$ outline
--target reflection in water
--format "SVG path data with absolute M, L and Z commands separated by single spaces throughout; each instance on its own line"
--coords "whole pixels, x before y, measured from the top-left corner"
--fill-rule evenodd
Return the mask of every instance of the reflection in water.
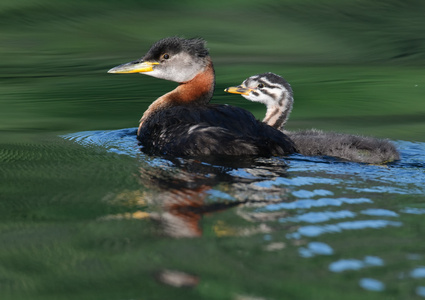
M 416 214 L 418 215 L 425 214 L 425 209 L 423 208 L 416 208 L 408 207 L 402 210 L 401 211 L 401 212 L 409 214 Z
M 371 199 L 363 198 L 320 198 L 318 199 L 302 199 L 295 201 L 297 202 L 285 203 L 273 204 L 269 205 L 264 208 L 265 210 L 274 211 L 282 209 L 308 209 L 316 207 L 341 206 L 345 204 L 353 204 L 372 203 Z
M 298 222 L 315 223 L 319 223 L 328 221 L 338 219 L 352 218 L 356 216 L 356 214 L 350 211 L 346 210 L 343 210 L 339 211 L 326 211 L 314 212 L 310 212 L 289 218 L 283 218 L 278 220 L 281 222 Z
M 400 215 L 396 213 L 396 212 L 385 209 L 367 209 L 360 212 L 365 215 L 376 216 L 382 216 L 393 217 L 397 217 Z
M 286 165 L 283 161 L 273 166 L 264 165 L 258 169 L 252 168 L 253 160 L 227 162 L 223 161 L 215 165 L 191 159 L 172 159 L 170 167 L 165 168 L 161 160 L 157 159 L 159 165 L 151 163 L 140 167 L 139 175 L 141 184 L 148 189 L 144 196 L 145 201 L 158 208 L 155 212 L 150 213 L 151 218 L 159 223 L 163 233 L 173 237 L 197 237 L 203 233 L 199 223 L 202 215 L 225 210 L 237 206 L 264 206 L 271 202 L 280 201 L 285 198 L 286 190 L 271 188 L 256 187 L 255 183 L 263 178 L 264 174 L 276 177 L 283 176 Z M 239 178 L 228 174 L 230 170 L 234 170 L 235 164 L 241 164 L 245 166 L 245 172 L 252 174 L 250 178 Z M 213 228 L 218 236 L 241 234 L 249 234 L 245 231 L 231 232 L 222 225 L 218 224 Z M 225 182 L 227 193 L 213 188 Z M 266 232 L 264 228 L 252 232 Z M 277 174 L 272 172 L 275 167 Z
M 342 222 L 334 224 L 330 224 L 319 226 L 320 225 L 310 226 L 302 226 L 298 228 L 297 232 L 287 235 L 288 238 L 294 238 L 298 239 L 303 236 L 308 237 L 317 237 L 323 234 L 328 233 L 340 233 L 344 231 L 348 230 L 371 229 L 369 228 L 377 229 L 384 228 L 390 226 L 398 227 L 402 225 L 402 223 L 393 221 L 383 220 L 358 220 L 356 221 L 352 221 Z
M 202 214 L 218 211 L 244 204 L 245 207 L 255 207 L 255 210 L 238 210 L 239 215 L 250 221 L 269 220 L 278 220 L 282 223 L 293 222 L 319 223 L 337 219 L 354 218 L 357 214 L 349 210 L 310 212 L 288 216 L 287 210 L 299 210 L 338 207 L 356 204 L 373 204 L 372 200 L 367 197 L 331 197 L 336 193 L 324 188 L 304 189 L 297 189 L 297 187 L 336 186 L 357 191 L 362 195 L 379 192 L 394 193 L 418 193 L 424 191 L 421 179 L 425 179 L 425 173 L 416 167 L 425 165 L 422 157 L 418 157 L 425 149 L 424 143 L 397 142 L 404 159 L 399 162 L 385 167 L 343 162 L 317 157 L 310 158 L 295 154 L 290 157 L 290 170 L 297 176 L 288 176 L 288 166 L 284 160 L 275 158 L 243 160 L 234 158 L 208 162 L 191 159 L 172 158 L 168 159 L 147 157 L 139 152 L 135 135 L 136 128 L 118 130 L 83 132 L 66 135 L 65 138 L 87 146 L 99 146 L 111 152 L 139 158 L 140 164 L 139 172 L 140 183 L 144 187 L 143 200 L 154 206 L 159 205 L 163 211 L 160 216 L 158 212 L 150 213 L 150 217 L 165 223 L 170 223 L 166 232 L 173 236 L 199 236 L 201 231 L 197 224 Z M 362 220 L 358 221 L 343 222 L 329 226 L 303 226 L 297 231 L 311 236 L 318 235 L 323 232 L 337 232 L 343 229 L 376 228 L 388 226 L 400 226 L 401 222 L 381 220 Z M 389 217 L 398 217 L 399 213 L 385 209 L 369 208 L 358 212 L 363 215 Z M 407 207 L 401 210 L 402 213 L 423 214 L 422 208 Z M 176 231 L 180 227 L 187 227 L 180 234 Z M 356 176 L 344 178 L 345 175 Z M 367 185 L 362 184 L 367 181 Z
M 416 268 L 410 272 L 410 276 L 413 278 L 425 278 L 425 267 L 423 266 Z
M 402 154 L 401 161 L 384 166 L 378 166 L 345 162 L 323 157 L 306 157 L 296 154 L 284 159 L 279 158 L 227 161 L 200 161 L 193 159 L 186 159 L 147 157 L 138 150 L 134 128 L 114 131 L 82 132 L 63 137 L 86 146 L 100 147 L 109 152 L 130 156 L 137 160 L 139 167 L 140 190 L 132 192 L 134 203 L 143 203 L 145 209 L 106 218 L 148 218 L 157 223 L 160 235 L 176 238 L 199 237 L 203 235 L 202 217 L 232 209 L 236 216 L 254 226 L 231 227 L 224 221 L 219 219 L 211 226 L 211 230 L 218 237 L 263 235 L 263 250 L 271 252 L 290 251 L 290 247 L 296 247 L 298 256 L 302 259 L 314 257 L 332 257 L 337 251 L 339 259 L 328 264 L 327 269 L 334 274 L 345 272 L 360 272 L 364 269 L 384 267 L 384 259 L 371 252 L 356 257 L 349 253 L 345 259 L 343 251 L 336 249 L 333 242 L 325 242 L 317 240 L 353 232 L 377 232 L 402 228 L 408 224 L 408 219 L 403 217 L 425 214 L 425 210 L 413 202 L 400 206 L 380 206 L 381 195 L 421 195 L 425 193 L 424 151 L 425 143 L 396 142 Z M 193 286 L 198 284 L 200 277 L 175 270 L 164 269 L 157 277 L 160 282 L 173 286 Z M 361 288 L 370 291 L 383 291 L 386 285 L 376 278 L 363 277 L 358 282 Z M 423 266 L 410 270 L 410 278 L 423 278 Z M 412 253 L 407 253 L 404 258 L 411 261 L 422 261 L 422 257 L 412 260 Z M 423 287 L 417 286 L 416 294 L 421 295 Z
M 362 259 L 363 260 L 355 259 L 342 259 L 332 263 L 329 266 L 329 270 L 333 272 L 341 272 L 349 270 L 358 270 L 366 267 L 375 266 L 383 266 L 384 262 L 381 258 L 372 256 L 367 256 Z
M 241 205 L 258 207 L 263 206 L 286 199 L 287 190 L 273 185 L 268 186 L 263 184 L 267 180 L 277 181 L 286 178 L 287 165 L 283 159 L 270 160 L 249 158 L 245 159 L 236 157 L 215 159 L 210 161 L 191 159 L 171 158 L 167 159 L 147 157 L 134 147 L 137 143 L 135 135 L 136 128 L 121 130 L 82 132 L 67 135 L 63 137 L 87 146 L 100 146 L 113 153 L 129 155 L 140 159 L 139 178 L 144 191 L 142 195 L 133 194 L 144 199 L 134 200 L 139 203 L 147 203 L 152 210 L 148 213 L 139 211 L 115 216 L 109 216 L 105 219 L 128 218 L 143 218 L 148 217 L 157 222 L 162 233 L 168 236 L 179 238 L 186 237 L 198 237 L 202 235 L 202 229 L 199 225 L 202 215 L 224 210 Z M 269 231 L 263 225 L 256 230 L 245 231 L 247 230 L 231 231 L 222 224 L 217 224 L 214 229 L 218 236 L 235 235 L 243 235 Z M 213 188 L 225 183 L 227 193 Z
M 306 246 L 308 247 L 301 247 L 299 248 L 299 252 L 300 256 L 305 257 L 312 257 L 316 255 L 331 255 L 335 252 L 334 251 L 330 246 L 324 243 L 320 242 L 311 242 Z
M 362 278 L 359 282 L 359 284 L 363 289 L 371 291 L 382 291 L 385 289 L 385 285 L 380 281 L 372 278 Z

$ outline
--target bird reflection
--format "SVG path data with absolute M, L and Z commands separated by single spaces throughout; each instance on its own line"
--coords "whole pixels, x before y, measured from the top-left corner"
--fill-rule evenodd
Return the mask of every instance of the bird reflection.
M 211 188 L 207 186 L 200 186 L 199 188 L 193 189 L 184 188 L 178 189 L 173 189 L 160 193 L 157 197 L 156 201 L 160 201 L 162 203 L 160 212 L 155 213 L 151 213 L 151 219 L 157 222 L 163 234 L 176 238 L 191 237 L 198 237 L 202 235 L 202 230 L 199 224 L 202 214 L 202 206 L 206 191 L 207 191 Z
M 151 195 L 146 195 L 153 206 L 160 206 L 157 211 L 150 213 L 151 219 L 157 222 L 162 234 L 172 237 L 178 238 L 187 237 L 198 237 L 202 235 L 202 230 L 200 223 L 203 215 L 225 210 L 245 203 L 246 199 L 209 203 L 204 201 L 212 188 L 223 182 L 228 185 L 235 182 L 235 178 L 229 174 L 229 171 L 234 169 L 234 162 L 225 162 L 218 165 L 214 165 L 192 159 L 173 159 L 173 168 L 141 167 L 139 176 L 142 184 L 150 189 Z M 252 160 L 239 161 L 241 166 L 252 166 Z
M 167 159 L 142 156 L 137 174 L 140 184 L 140 189 L 132 192 L 127 192 L 117 196 L 128 201 L 136 207 L 144 206 L 145 209 L 117 216 L 111 218 L 138 219 L 151 220 L 154 225 L 154 234 L 174 238 L 197 238 L 203 235 L 202 219 L 204 215 L 223 212 L 232 208 L 236 208 L 235 217 L 254 223 L 254 226 L 245 226 L 238 228 L 233 228 L 227 225 L 225 221 L 219 220 L 212 225 L 211 229 L 218 238 L 229 236 L 244 236 L 270 233 L 275 230 L 267 224 L 267 220 L 244 211 L 244 207 L 257 206 L 263 206 L 275 202 L 286 201 L 287 189 L 273 186 L 263 186 L 258 183 L 276 179 L 286 177 L 287 166 L 284 160 L 279 158 L 265 159 L 254 158 L 228 161 L 224 160 L 207 162 L 194 159 L 181 159 L 175 158 Z M 202 279 L 200 275 L 189 273 L 185 270 L 176 269 L 169 266 L 160 266 L 155 272 L 154 277 L 159 283 L 176 288 L 189 288 L 197 286 Z M 275 251 L 285 248 L 285 243 L 273 243 L 264 250 Z M 218 191 L 218 196 L 213 195 Z
M 116 218 L 147 218 L 155 222 L 159 234 L 175 238 L 181 238 L 200 237 L 203 233 L 201 222 L 203 216 L 236 207 L 257 206 L 267 205 L 271 202 L 280 202 L 286 199 L 286 188 L 266 187 L 257 184 L 258 182 L 279 177 L 285 177 L 287 166 L 284 160 L 275 159 L 271 161 L 253 158 L 229 161 L 223 160 L 210 163 L 194 159 L 182 159 L 172 158 L 167 160 L 157 158 L 153 159 L 147 157 L 141 164 L 137 175 L 143 190 L 134 193 L 131 202 L 146 205 L 149 212 L 139 211 L 113 217 Z M 213 229 L 217 236 L 237 235 L 239 233 L 226 228 L 225 224 L 215 224 Z M 240 235 L 252 234 L 260 232 L 269 232 L 269 228 L 261 227 L 250 231 L 245 229 L 239 231 Z M 213 193 L 219 189 L 226 190 L 226 195 L 231 195 L 229 199 L 219 196 L 217 201 L 211 200 Z M 242 212 L 238 211 L 238 215 L 245 219 Z

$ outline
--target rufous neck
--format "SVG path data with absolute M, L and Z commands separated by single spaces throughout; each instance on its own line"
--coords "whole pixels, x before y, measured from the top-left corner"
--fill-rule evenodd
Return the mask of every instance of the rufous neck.
M 198 74 L 191 80 L 180 84 L 177 88 L 164 96 L 168 95 L 168 100 L 174 104 L 178 105 L 193 104 L 207 104 L 211 99 L 213 95 L 215 84 L 215 74 L 212 62 L 210 60 L 203 71 Z
M 174 106 L 185 105 L 206 105 L 211 99 L 213 95 L 215 84 L 215 75 L 212 62 L 209 60 L 208 64 L 205 66 L 204 70 L 199 73 L 192 79 L 186 82 L 181 83 L 173 90 L 160 97 L 152 103 L 143 115 L 140 121 L 139 130 L 144 121 L 149 118 L 150 115 L 157 111 Z

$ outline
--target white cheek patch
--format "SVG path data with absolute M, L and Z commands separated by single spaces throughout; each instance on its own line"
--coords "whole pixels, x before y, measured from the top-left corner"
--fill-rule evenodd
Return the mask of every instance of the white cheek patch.
M 282 85 L 274 83 L 269 80 L 265 77 L 262 77 L 258 75 L 254 75 L 245 80 L 240 86 L 250 88 L 255 90 L 255 92 L 252 92 L 248 95 L 242 95 L 244 98 L 253 102 L 257 102 L 265 104 L 267 106 L 275 106 L 279 100 L 283 97 L 283 94 L 286 90 Z M 263 88 L 257 88 L 259 84 L 263 84 L 266 86 Z
M 195 77 L 199 73 L 204 69 L 204 65 L 196 62 L 193 57 L 186 53 L 180 53 L 173 56 L 168 63 L 169 67 L 166 68 L 167 72 L 167 79 L 181 83 L 181 82 L 185 82 L 189 81 Z
M 162 78 L 161 76 L 161 72 L 158 72 L 160 71 L 154 69 L 153 71 L 145 72 L 140 72 L 139 74 L 147 75 L 150 76 L 158 78 Z
M 143 72 L 139 73 L 142 74 L 162 79 L 173 81 L 180 83 L 189 81 L 195 77 L 199 73 L 204 69 L 204 65 L 202 63 L 194 61 L 193 57 L 186 53 L 180 53 L 175 55 L 174 55 L 168 60 L 154 67 L 152 71 L 148 72 Z

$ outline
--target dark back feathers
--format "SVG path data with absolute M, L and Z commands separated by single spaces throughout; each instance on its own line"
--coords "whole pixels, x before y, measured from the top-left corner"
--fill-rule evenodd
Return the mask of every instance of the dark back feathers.
M 177 106 L 159 111 L 150 117 L 142 127 L 138 137 L 145 152 L 149 154 L 182 156 L 225 155 L 257 155 L 262 156 L 283 155 L 293 153 L 295 149 L 291 140 L 283 133 L 259 121 L 249 112 L 241 108 L 225 105 L 209 105 L 207 106 Z

